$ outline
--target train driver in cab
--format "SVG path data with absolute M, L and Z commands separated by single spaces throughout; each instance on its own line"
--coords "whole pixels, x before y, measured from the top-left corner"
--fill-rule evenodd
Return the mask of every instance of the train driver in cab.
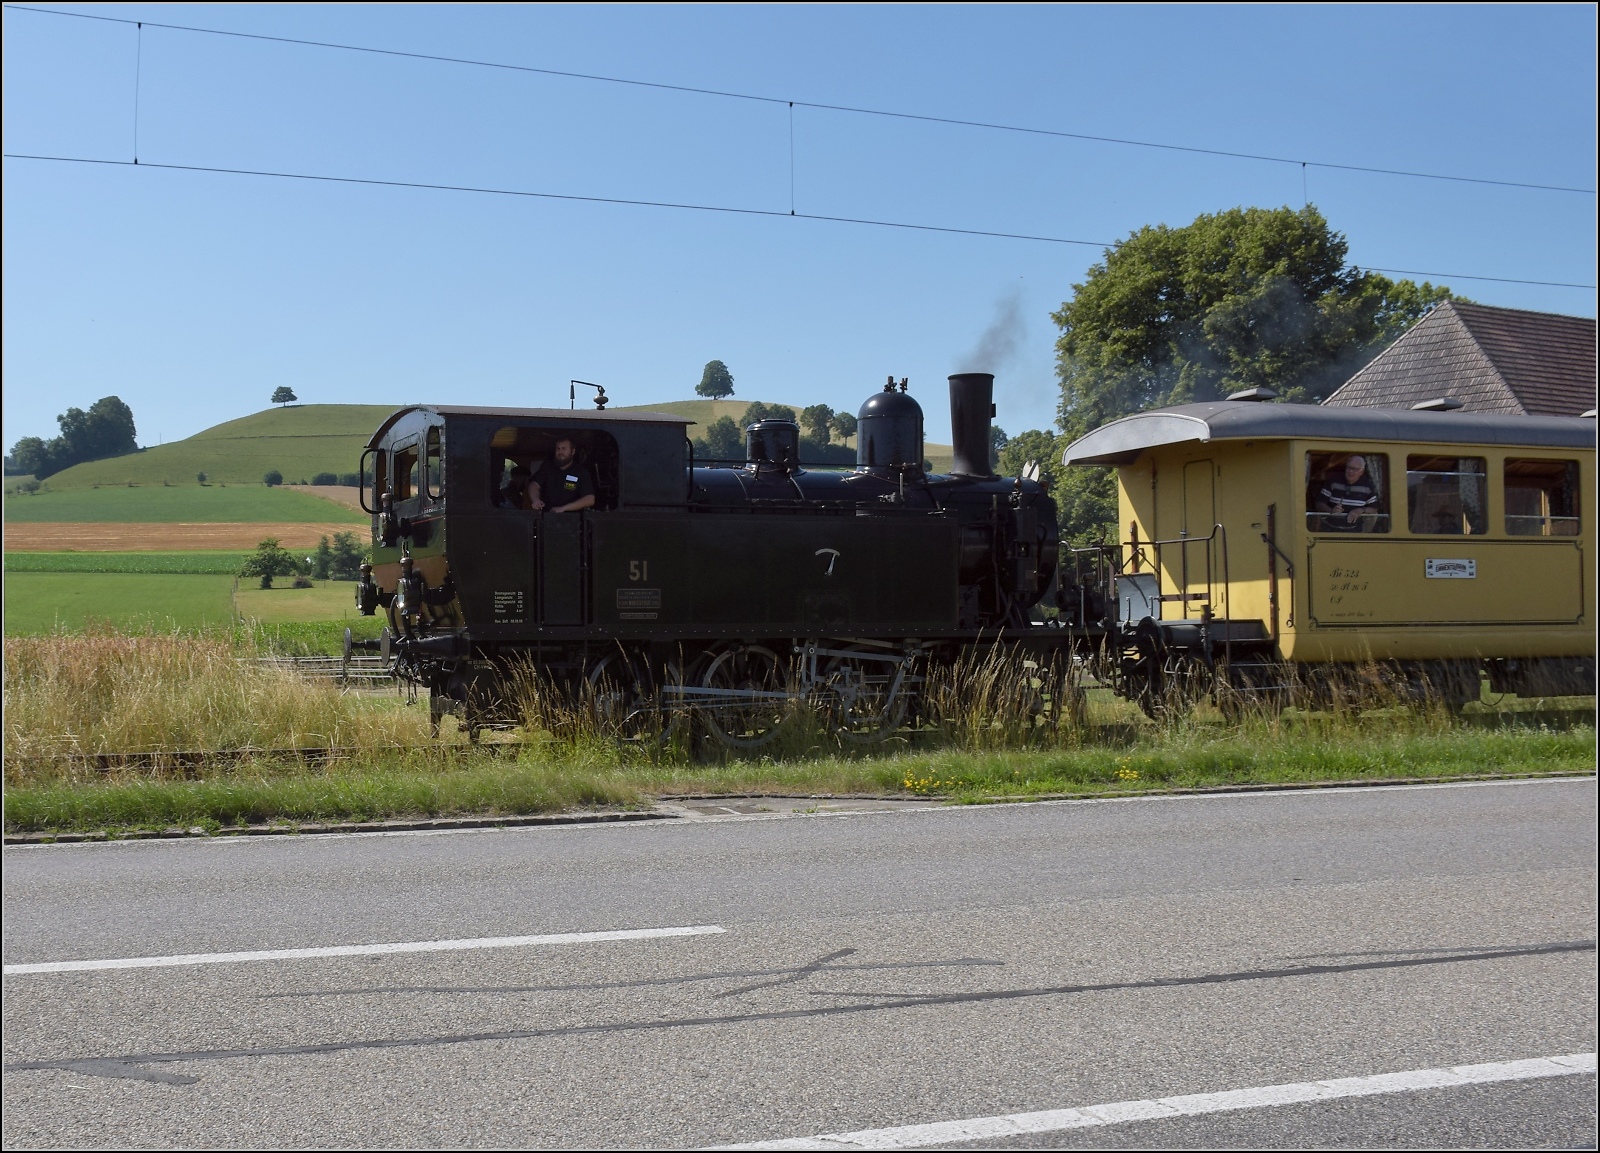
M 587 467 L 577 462 L 575 444 L 570 437 L 562 436 L 555 441 L 553 458 L 543 461 L 528 487 L 528 509 L 561 513 L 593 508 L 596 498 L 592 474 Z
M 1357 532 L 1367 531 L 1367 524 L 1362 517 L 1383 512 L 1379 488 L 1370 475 L 1365 458 L 1357 453 L 1345 458 L 1342 470 L 1331 471 L 1325 476 L 1316 501 L 1317 508 L 1322 514 L 1323 531 Z

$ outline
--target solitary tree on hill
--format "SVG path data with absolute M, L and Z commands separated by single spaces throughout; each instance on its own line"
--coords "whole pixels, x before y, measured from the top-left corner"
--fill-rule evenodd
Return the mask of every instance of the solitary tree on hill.
M 721 360 L 713 360 L 705 365 L 701 382 L 695 387 L 697 395 L 714 399 L 720 399 L 734 395 L 734 380 L 726 365 Z
M 280 386 L 274 392 L 271 398 L 271 402 L 275 404 L 283 405 L 296 402 L 298 398 L 290 387 L 286 386 Z

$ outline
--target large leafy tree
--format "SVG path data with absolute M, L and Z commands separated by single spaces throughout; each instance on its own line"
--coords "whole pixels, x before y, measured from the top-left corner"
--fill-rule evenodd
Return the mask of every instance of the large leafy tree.
M 734 380 L 727 366 L 721 360 L 713 360 L 705 365 L 701 381 L 695 388 L 697 395 L 714 399 L 720 399 L 734 395 Z
M 1064 444 L 1111 420 L 1154 406 L 1221 399 L 1239 389 L 1267 386 L 1289 402 L 1313 403 L 1327 396 L 1432 307 L 1453 295 L 1447 287 L 1390 278 L 1347 264 L 1348 244 L 1313 206 L 1298 209 L 1239 208 L 1198 218 L 1186 227 L 1142 227 L 1105 255 L 1052 318 L 1062 332 L 1056 344 L 1062 397 L 1057 420 Z M 1072 470 L 1059 476 L 1054 494 L 1062 507 L 1063 536 L 1078 540 L 1115 536 L 1116 504 L 1111 470 Z
M 62 434 L 48 441 L 35 437 L 21 438 L 13 448 L 12 454 L 19 467 L 41 479 L 79 463 L 136 452 L 136 430 L 132 410 L 116 396 L 107 396 L 95 402 L 87 411 L 73 407 L 56 417 Z
M 1057 348 L 1062 397 L 1058 423 L 1074 437 L 1117 417 L 1160 405 L 1220 399 L 1236 390 L 1265 385 L 1290 402 L 1313 402 L 1325 397 L 1436 303 L 1453 296 L 1448 288 L 1391 279 L 1346 264 L 1348 245 L 1314 208 L 1238 209 L 1200 217 L 1185 227 L 1144 226 L 1107 254 L 1052 317 L 1061 330 Z

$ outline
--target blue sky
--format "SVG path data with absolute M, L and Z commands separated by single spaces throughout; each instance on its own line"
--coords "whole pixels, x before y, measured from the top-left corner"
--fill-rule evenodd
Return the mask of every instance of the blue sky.
M 5 10 L 4 151 L 126 161 L 135 155 L 135 88 L 139 168 L 4 160 L 4 441 L 56 434 L 55 414 L 115 392 L 134 408 L 141 443 L 167 442 L 262 408 L 283 383 L 308 402 L 565 405 L 569 377 L 600 381 L 620 405 L 688 398 L 710 358 L 730 365 L 739 397 L 854 408 L 891 373 L 910 378 L 936 440 L 948 439 L 944 376 L 965 367 L 998 317 L 1017 318 L 994 361 L 1000 424 L 1012 432 L 1049 425 L 1057 399 L 1051 314 L 1101 255 L 1100 248 L 785 218 L 158 170 L 152 162 L 767 209 L 798 212 L 1110 242 L 1140 227 L 1243 205 L 1317 204 L 1363 266 L 1595 285 L 1596 196 L 1350 172 L 796 107 L 793 99 L 1315 161 L 1594 189 L 1596 13 L 1592 6 L 1100 7 L 328 7 L 111 5 L 70 11 L 450 56 L 775 97 L 772 103 Z M 1434 277 L 1482 303 L 1595 316 L 1594 291 Z

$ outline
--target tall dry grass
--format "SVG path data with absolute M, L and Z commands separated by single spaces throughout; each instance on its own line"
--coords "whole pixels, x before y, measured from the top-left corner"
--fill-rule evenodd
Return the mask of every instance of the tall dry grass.
M 414 747 L 429 740 L 427 709 L 396 709 L 392 700 L 342 692 L 334 682 L 313 682 L 283 670 L 261 666 L 228 635 L 104 633 L 8 638 L 4 641 L 4 730 L 7 781 L 16 769 L 82 754 L 237 749 Z

